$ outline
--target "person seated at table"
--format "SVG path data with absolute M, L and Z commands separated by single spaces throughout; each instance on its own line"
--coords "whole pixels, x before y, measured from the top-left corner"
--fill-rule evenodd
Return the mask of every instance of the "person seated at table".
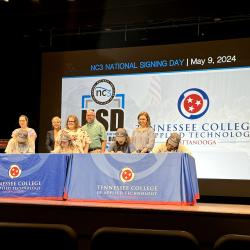
M 8 154 L 20 154 L 31 153 L 35 153 L 35 149 L 33 145 L 33 144 L 32 140 L 31 142 L 28 136 L 28 131 L 24 129 L 19 129 L 15 136 L 16 137 L 11 138 L 8 143 L 6 148 L 5 151 Z
M 70 151 L 66 153 L 69 153 L 88 153 L 89 145 L 91 141 L 86 131 L 83 129 L 79 127 L 79 121 L 76 115 L 69 115 L 66 122 L 66 128 L 63 129 L 58 132 L 58 136 L 55 140 L 55 149 L 50 152 L 54 153 L 58 153 L 61 152 L 61 141 L 63 137 L 63 136 L 67 135 L 70 139 L 70 147 L 67 149 Z M 66 152 L 64 148 L 64 152 L 65 154 Z
M 72 143 L 71 138 L 69 135 L 70 134 L 65 133 L 61 133 L 60 136 L 61 137 L 57 139 L 57 145 L 54 150 L 51 151 L 51 153 L 76 153 L 73 151 L 75 151 L 74 147 Z
M 149 114 L 146 112 L 140 112 L 137 118 L 138 120 L 138 124 L 139 124 L 138 128 L 134 129 L 132 134 L 131 141 L 135 146 L 136 148 L 137 153 L 148 153 L 153 149 L 155 142 L 155 134 L 153 128 L 151 127 L 150 118 Z
M 109 152 L 112 153 L 131 153 L 136 152 L 135 146 L 130 142 L 130 139 L 127 133 L 126 129 L 122 128 L 118 128 L 115 135 L 115 141 L 110 145 Z
M 187 153 L 191 155 L 192 155 L 191 151 L 186 147 L 182 144 L 180 143 L 181 139 L 181 137 L 179 133 L 173 132 L 173 134 L 172 132 L 166 142 L 158 145 L 153 148 L 152 153 L 157 153 L 172 152 L 176 152 Z
M 15 129 L 12 133 L 12 138 L 16 138 L 17 140 L 18 133 L 20 129 L 22 130 L 26 130 L 28 133 L 28 139 L 31 149 L 32 147 L 32 152 L 34 151 L 35 153 L 35 141 L 37 137 L 37 135 L 34 129 L 29 127 L 28 126 L 28 117 L 25 115 L 21 115 L 19 118 L 19 124 L 20 128 Z

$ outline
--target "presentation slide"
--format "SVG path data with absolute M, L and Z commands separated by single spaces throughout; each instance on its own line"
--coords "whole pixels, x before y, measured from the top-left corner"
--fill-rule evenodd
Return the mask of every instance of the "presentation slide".
M 142 111 L 147 111 L 151 119 L 151 125 L 154 129 L 156 136 L 156 145 L 165 142 L 171 132 L 179 132 L 182 138 L 181 143 L 190 149 L 196 162 L 197 174 L 199 179 L 220 181 L 229 180 L 245 183 L 250 181 L 250 107 L 249 103 L 250 87 L 250 53 L 249 48 L 250 38 L 193 43 L 139 47 L 87 50 L 83 51 L 49 52 L 43 54 L 43 77 L 41 109 L 41 124 L 47 124 L 39 133 L 44 137 L 52 116 L 59 114 L 62 118 L 62 126 L 64 127 L 68 115 L 77 114 L 81 124 L 85 124 L 85 114 L 88 109 L 94 109 L 98 120 L 106 127 L 108 138 L 108 145 L 113 140 L 115 132 L 118 127 L 125 127 L 130 135 L 137 124 L 137 115 Z M 43 144 L 39 147 L 43 151 Z M 224 195 L 222 190 L 220 195 Z M 238 195 L 242 195 L 241 190 Z
M 237 179 L 250 179 L 250 157 L 249 120 L 250 114 L 249 101 L 245 93 L 250 93 L 250 68 L 237 69 L 211 70 L 165 73 L 159 73 L 93 77 L 67 77 L 62 79 L 62 120 L 66 120 L 68 114 L 75 114 L 84 120 L 84 111 L 88 109 L 96 110 L 97 116 L 106 126 L 109 141 L 112 141 L 117 127 L 125 127 L 130 135 L 137 124 L 137 115 L 142 111 L 147 111 L 150 115 L 153 127 L 156 134 L 156 144 L 165 142 L 172 132 L 181 132 L 182 139 L 181 143 L 188 147 L 196 160 L 198 178 Z M 237 88 L 234 86 L 237 80 Z

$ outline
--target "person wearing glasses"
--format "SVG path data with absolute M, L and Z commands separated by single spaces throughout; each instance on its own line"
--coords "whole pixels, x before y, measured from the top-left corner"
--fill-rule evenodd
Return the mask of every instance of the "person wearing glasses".
M 91 142 L 87 132 L 79 126 L 79 121 L 77 117 L 77 116 L 72 114 L 68 116 L 66 123 L 66 127 L 58 132 L 58 135 L 55 140 L 55 149 L 50 152 L 55 153 L 88 153 L 89 145 Z
M 37 135 L 34 129 L 29 127 L 28 126 L 28 117 L 25 115 L 21 115 L 19 118 L 19 124 L 20 128 L 15 129 L 12 133 L 12 137 L 9 141 L 7 146 L 5 150 L 6 153 L 31 153 L 35 153 L 35 141 L 37 137 Z M 21 151 L 13 149 L 17 147 L 17 142 L 19 146 L 20 144 L 24 145 L 22 140 L 20 138 L 21 135 L 19 134 L 24 134 L 25 132 L 26 130 L 27 136 L 27 141 L 24 143 L 27 143 L 28 147 L 28 150 L 19 150 Z M 22 141 L 21 143 L 19 142 Z
M 51 121 L 52 125 L 52 130 L 47 131 L 45 146 L 46 145 L 47 152 L 52 152 L 50 151 L 54 150 L 55 138 L 57 137 L 59 130 L 60 132 L 61 126 L 61 121 L 60 117 L 56 116 L 54 117 L 53 117 Z
M 95 119 L 96 117 L 94 110 L 87 110 L 86 115 L 86 119 L 87 123 L 82 127 L 88 134 L 91 140 L 91 142 L 89 146 L 89 152 L 92 153 L 104 153 L 106 149 L 107 136 L 105 128 L 100 122 Z

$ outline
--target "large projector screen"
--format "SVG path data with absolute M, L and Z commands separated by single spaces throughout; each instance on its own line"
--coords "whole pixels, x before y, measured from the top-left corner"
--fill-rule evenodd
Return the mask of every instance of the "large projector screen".
M 51 52 L 43 54 L 42 94 L 41 103 L 40 138 L 45 138 L 45 132 L 49 129 L 51 118 L 55 115 L 61 115 L 63 127 L 69 114 L 76 114 L 79 118 L 82 125 L 85 121 L 85 113 L 87 109 L 95 109 L 99 121 L 103 123 L 107 130 L 109 143 L 113 138 L 116 127 L 125 127 L 130 134 L 137 125 L 137 116 L 139 112 L 146 111 L 150 114 L 152 126 L 156 134 L 156 144 L 166 141 L 171 132 L 180 132 L 182 137 L 182 143 L 191 150 L 196 162 L 201 194 L 212 195 L 250 197 L 250 107 L 249 103 L 250 89 L 250 53 L 249 49 L 250 39 L 232 40 L 140 47 L 105 49 L 64 52 Z M 40 152 L 44 151 L 44 147 L 40 141 Z

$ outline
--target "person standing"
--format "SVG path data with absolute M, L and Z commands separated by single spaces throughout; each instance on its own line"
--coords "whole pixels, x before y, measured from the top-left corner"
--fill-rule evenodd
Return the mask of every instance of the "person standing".
M 66 123 L 66 127 L 62 129 L 59 131 L 57 136 L 55 139 L 55 147 L 53 151 L 50 152 L 52 153 L 88 153 L 88 150 L 90 142 L 91 142 L 89 137 L 86 131 L 79 127 L 79 121 L 77 117 L 77 116 L 72 114 L 68 116 Z M 64 141 L 67 141 L 67 148 L 65 145 Z M 62 147 L 63 145 L 63 149 L 62 151 Z
M 96 115 L 94 111 L 95 110 L 87 110 L 86 115 L 86 119 L 87 123 L 82 127 L 88 134 L 90 138 L 91 142 L 89 146 L 89 152 L 92 153 L 104 153 L 106 149 L 107 137 L 106 131 L 104 126 L 100 122 L 96 120 Z
M 151 126 L 150 117 L 148 113 L 146 112 L 140 112 L 137 118 L 139 126 L 132 132 L 131 142 L 135 145 L 136 151 L 138 153 L 148 153 L 153 149 L 155 142 L 155 134 L 153 129 Z
M 53 129 L 48 131 L 47 132 L 45 145 L 46 145 L 47 152 L 52 152 L 50 151 L 54 150 L 55 138 L 57 137 L 58 133 L 61 128 L 61 121 L 60 117 L 56 116 L 54 117 L 53 117 L 51 121 Z

